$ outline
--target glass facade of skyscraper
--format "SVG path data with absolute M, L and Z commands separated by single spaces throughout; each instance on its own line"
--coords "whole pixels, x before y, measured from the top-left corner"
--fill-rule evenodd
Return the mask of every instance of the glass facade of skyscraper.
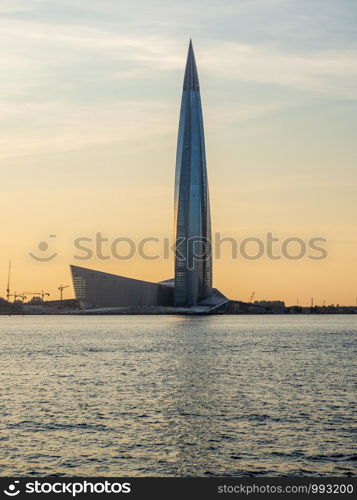
M 175 188 L 175 237 L 176 245 L 175 268 L 175 306 L 191 306 L 212 294 L 212 257 L 210 212 L 203 121 L 200 92 L 197 69 L 191 40 L 190 42 L 184 79 L 179 126 L 176 165 Z

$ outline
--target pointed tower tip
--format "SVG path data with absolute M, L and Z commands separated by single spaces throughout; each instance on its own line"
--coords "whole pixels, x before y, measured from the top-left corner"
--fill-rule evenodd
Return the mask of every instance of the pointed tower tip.
M 192 39 L 190 38 L 189 46 L 186 65 L 184 80 L 183 89 L 186 90 L 199 90 L 199 83 L 197 70 L 193 48 Z

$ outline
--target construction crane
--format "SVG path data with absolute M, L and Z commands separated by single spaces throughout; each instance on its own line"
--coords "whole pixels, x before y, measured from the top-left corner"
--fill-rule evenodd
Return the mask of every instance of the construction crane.
M 13 297 L 14 298 L 14 302 L 16 302 L 19 297 L 23 303 L 26 299 L 26 293 L 25 295 L 22 291 L 22 293 L 19 293 L 15 291 L 14 294 L 9 294 L 9 297 Z
M 255 291 L 253 291 L 250 297 L 249 302 L 250 303 L 252 303 L 253 299 L 255 295 Z
M 60 299 L 62 302 L 63 298 L 63 291 L 64 289 L 69 287 L 69 285 L 63 285 L 61 284 L 58 288 L 58 289 L 60 292 Z
M 17 293 L 15 290 L 14 294 L 7 294 L 7 298 L 8 302 L 11 296 L 12 297 L 14 298 L 14 302 L 16 302 L 18 298 L 22 298 L 24 300 L 25 297 L 24 294 L 20 293 Z
M 7 300 L 9 303 L 10 295 L 10 282 L 11 266 L 11 261 L 9 261 L 8 272 L 7 291 L 6 289 L 7 295 Z
M 326 301 L 324 298 L 322 306 L 325 307 L 326 303 Z
M 23 292 L 23 295 L 27 295 L 40 296 L 43 302 L 45 296 L 50 296 L 50 293 L 44 292 L 42 289 L 41 292 Z

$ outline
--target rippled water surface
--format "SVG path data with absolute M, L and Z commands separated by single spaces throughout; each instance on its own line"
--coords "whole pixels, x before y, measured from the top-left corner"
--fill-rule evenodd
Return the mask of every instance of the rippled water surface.
M 356 405 L 356 355 L 357 317 L 351 316 L 230 316 L 218 317 L 130 316 L 63 317 L 55 316 L 0 317 L 1 373 L 1 475 L 35 474 L 132 476 L 275 475 L 356 475 Z

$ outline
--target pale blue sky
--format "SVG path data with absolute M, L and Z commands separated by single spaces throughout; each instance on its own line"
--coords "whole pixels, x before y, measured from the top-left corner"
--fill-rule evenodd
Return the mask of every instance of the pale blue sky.
M 164 118 L 176 108 L 188 38 L 192 36 L 197 55 L 206 107 L 215 114 L 214 124 L 208 122 L 206 126 L 230 126 L 234 123 L 272 114 L 281 117 L 298 107 L 297 113 L 319 113 L 323 121 L 330 118 L 327 109 L 339 120 L 341 112 L 348 125 L 355 113 L 349 113 L 357 94 L 356 34 L 357 6 L 353 0 L 273 0 L 136 1 L 105 0 L 73 1 L 4 1 L 0 9 L 2 86 L 0 97 L 2 108 L 1 129 L 10 136 L 1 153 L 2 158 L 23 154 L 67 149 L 133 137 L 128 130 L 125 134 L 115 127 L 119 113 L 144 120 L 156 109 L 155 114 Z M 55 145 L 43 144 L 42 127 L 61 136 Z M 89 122 L 94 113 L 98 124 L 110 126 L 113 120 L 112 134 L 107 130 L 101 132 Z M 67 137 L 65 132 L 78 125 L 85 127 L 82 133 Z M 166 122 L 156 129 L 157 134 L 166 132 Z M 19 138 L 23 145 L 16 147 Z

